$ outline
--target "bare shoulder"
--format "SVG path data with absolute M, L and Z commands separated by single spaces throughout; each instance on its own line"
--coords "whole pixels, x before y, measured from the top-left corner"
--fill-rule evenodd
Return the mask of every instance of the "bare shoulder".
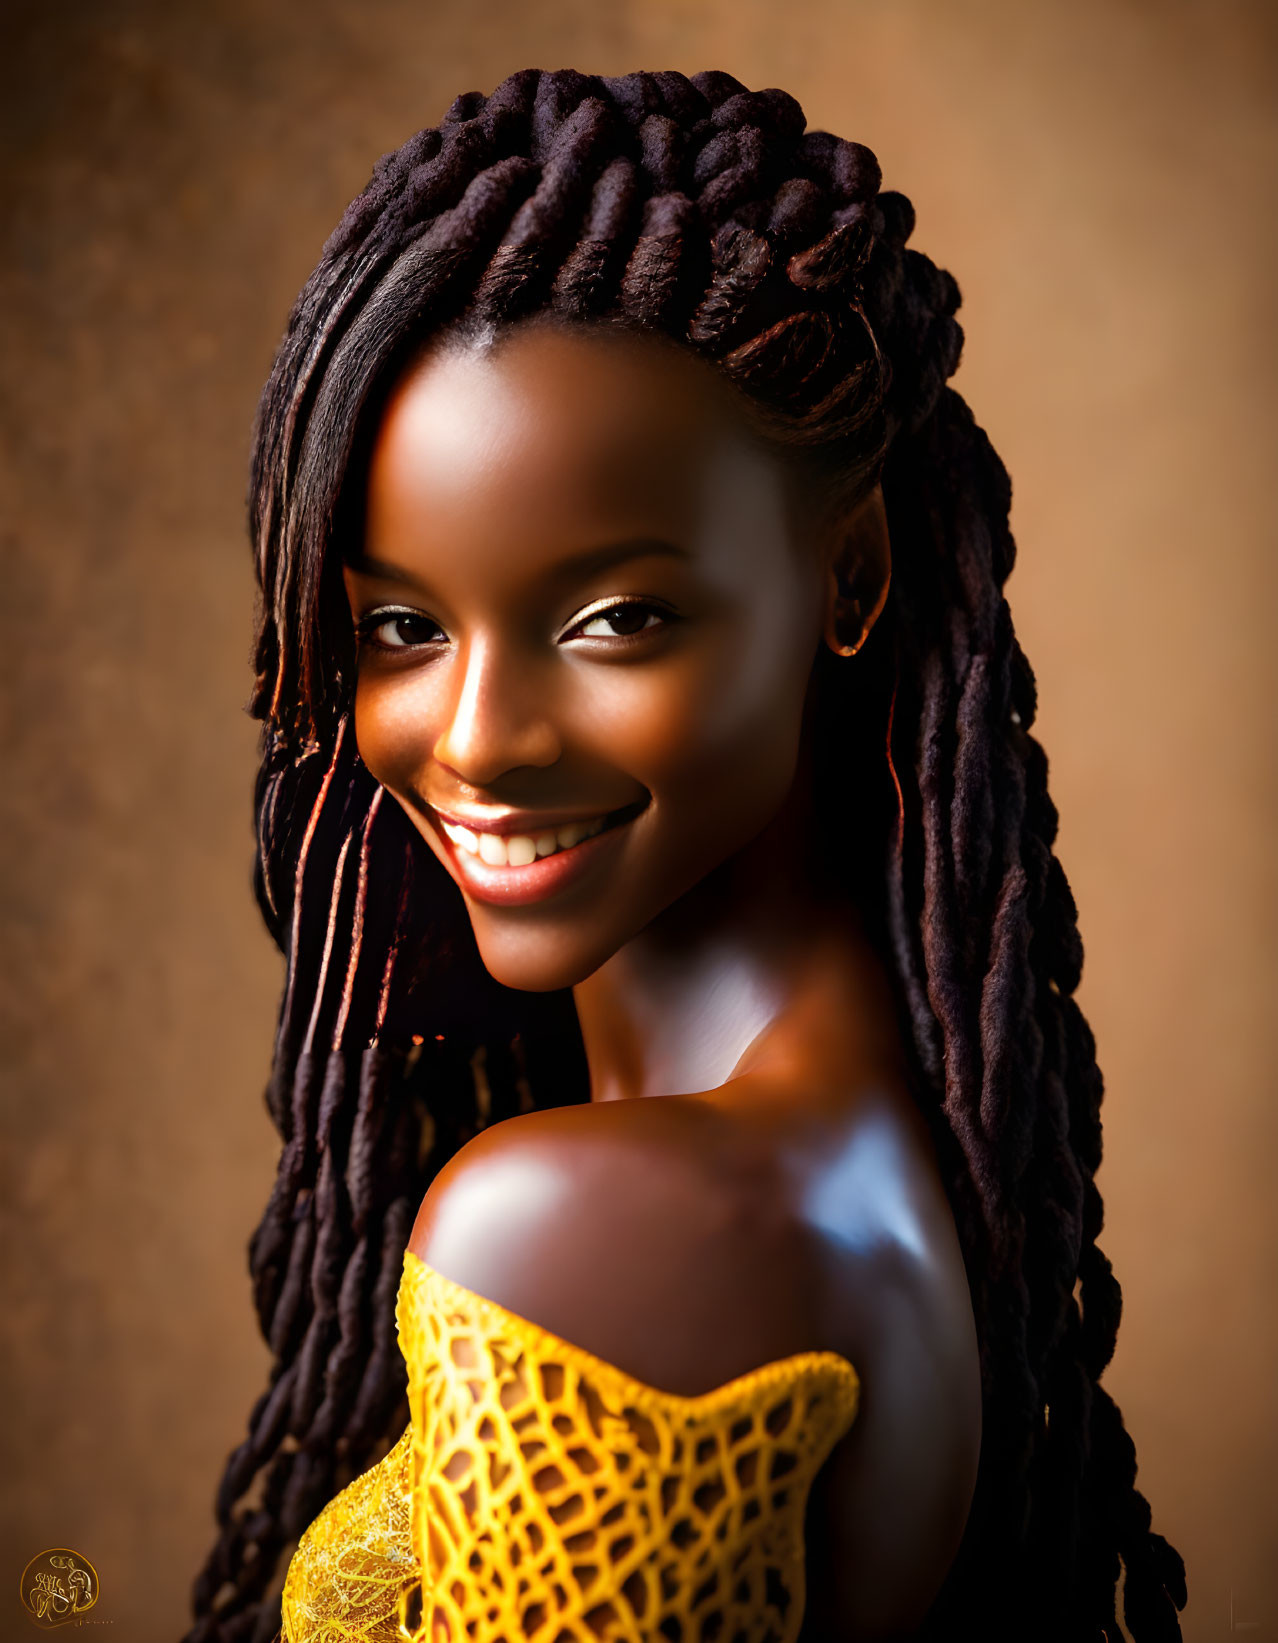
M 710 1389 L 755 1366 L 811 1346 L 813 1292 L 794 1278 L 805 1256 L 803 1235 L 786 1202 L 781 1172 L 767 1145 L 715 1104 L 698 1098 L 669 1097 L 553 1109 L 512 1118 L 482 1132 L 445 1165 L 424 1199 L 408 1247 L 443 1274 L 656 1386 L 688 1395 Z
M 972 1316 L 955 1227 L 922 1120 L 902 1092 L 876 1090 L 804 1098 L 764 1087 L 692 1097 L 648 1098 L 545 1110 L 506 1120 L 480 1133 L 445 1165 L 423 1200 L 408 1247 L 449 1277 L 655 1384 L 677 1391 L 701 1391 L 792 1352 L 824 1347 L 863 1362 L 898 1325 L 916 1337 L 967 1346 Z

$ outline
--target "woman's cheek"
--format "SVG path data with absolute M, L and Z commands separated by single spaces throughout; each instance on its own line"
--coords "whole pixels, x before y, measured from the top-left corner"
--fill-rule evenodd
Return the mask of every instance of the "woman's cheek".
M 376 779 L 391 790 L 403 792 L 412 787 L 429 760 L 430 750 L 438 739 L 436 691 L 423 678 L 378 676 L 370 671 L 362 674 L 357 685 L 354 714 L 357 743 L 363 762 Z
M 782 664 L 764 671 L 747 647 L 728 644 L 703 653 L 651 712 L 652 739 L 648 764 L 654 787 L 687 815 L 692 828 L 726 838 L 749 837 L 778 809 L 792 783 L 801 732 L 803 683 L 790 658 L 777 659 Z
M 644 665 L 599 672 L 576 715 L 578 733 L 601 761 L 618 765 L 654 791 L 689 765 L 700 765 L 737 736 L 741 714 L 740 688 L 730 656 L 717 646 L 678 654 Z

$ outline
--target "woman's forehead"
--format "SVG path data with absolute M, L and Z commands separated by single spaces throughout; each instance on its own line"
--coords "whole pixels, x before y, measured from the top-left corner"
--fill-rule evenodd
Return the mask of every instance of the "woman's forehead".
M 372 451 L 367 528 L 374 537 L 429 517 L 445 528 L 460 518 L 542 516 L 566 526 L 578 515 L 587 530 L 600 520 L 687 526 L 710 510 L 753 504 L 779 484 L 774 464 L 750 436 L 732 385 L 689 351 L 655 338 L 537 323 L 516 328 L 487 347 L 444 342 L 411 364 L 389 397 Z

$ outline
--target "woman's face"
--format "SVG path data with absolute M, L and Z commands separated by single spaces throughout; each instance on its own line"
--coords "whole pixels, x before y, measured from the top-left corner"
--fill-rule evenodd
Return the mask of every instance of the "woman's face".
M 389 399 L 371 454 L 363 548 L 345 564 L 346 589 L 361 638 L 354 725 L 365 765 L 399 802 L 464 896 L 483 963 L 502 984 L 533 991 L 579 983 L 687 891 L 756 836 L 779 810 L 794 780 L 806 688 L 823 623 L 822 559 L 794 522 L 781 468 L 747 432 L 733 387 L 690 352 L 654 338 L 533 322 L 510 330 L 490 349 L 437 346 L 406 372 Z

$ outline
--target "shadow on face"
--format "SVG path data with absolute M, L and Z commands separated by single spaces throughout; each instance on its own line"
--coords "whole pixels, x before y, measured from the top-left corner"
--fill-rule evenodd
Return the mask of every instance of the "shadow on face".
M 796 777 L 807 688 L 832 598 L 828 546 L 798 521 L 781 464 L 753 434 L 734 387 L 702 359 L 661 338 L 528 321 L 485 343 L 437 338 L 393 386 L 371 447 L 362 538 L 343 568 L 360 647 L 354 721 L 362 760 L 399 803 L 462 892 L 485 966 L 504 985 L 538 991 L 577 984 L 758 834 L 781 809 Z

